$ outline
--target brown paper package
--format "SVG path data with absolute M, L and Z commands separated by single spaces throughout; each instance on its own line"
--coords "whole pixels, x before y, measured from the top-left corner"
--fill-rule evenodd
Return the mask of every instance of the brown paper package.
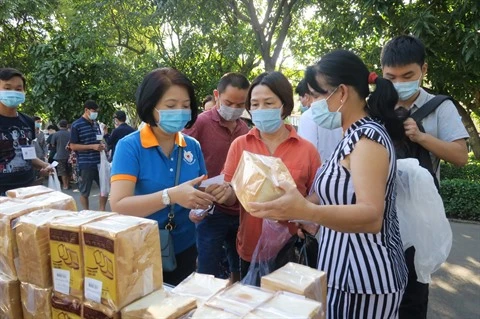
M 31 284 L 27 283 L 21 283 L 21 295 L 23 314 L 23 319 L 40 319 L 51 318 L 51 304 L 52 288 L 41 288 Z
M 85 266 L 85 297 L 90 300 L 101 303 L 117 311 L 132 302 L 162 287 L 163 282 L 160 242 L 157 221 L 136 217 L 120 215 L 115 215 L 105 219 L 82 226 L 84 260 Z M 88 284 L 97 282 L 101 281 L 101 291 L 96 290 L 92 293 Z
M 20 291 L 20 282 L 6 277 L 0 273 L 0 318 L 22 318 L 22 307 Z

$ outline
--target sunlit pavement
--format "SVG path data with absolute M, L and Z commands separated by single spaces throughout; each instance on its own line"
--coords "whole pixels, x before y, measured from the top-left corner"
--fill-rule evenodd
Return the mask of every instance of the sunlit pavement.
M 432 283 L 430 287 L 429 314 L 427 319 L 480 319 L 480 224 L 474 224 L 451 222 L 453 237 L 453 243 L 451 252 L 447 261 L 432 277 Z M 90 209 L 94 210 L 98 209 L 99 189 L 94 182 L 90 197 Z M 72 189 L 65 191 L 76 199 L 78 208 L 81 209 L 78 190 Z M 107 202 L 107 210 L 110 210 L 110 206 Z

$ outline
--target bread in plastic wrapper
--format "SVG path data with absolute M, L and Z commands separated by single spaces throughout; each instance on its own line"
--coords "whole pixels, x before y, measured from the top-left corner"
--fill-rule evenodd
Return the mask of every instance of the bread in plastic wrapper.
M 273 297 L 274 293 L 262 290 L 260 288 L 252 286 L 244 285 L 240 283 L 237 283 L 220 292 L 211 298 L 206 303 L 208 306 L 224 310 L 231 313 L 241 316 L 245 315 L 260 305 Z
M 275 291 L 285 291 L 301 295 L 319 302 L 323 305 L 326 305 L 327 285 L 327 280 L 326 273 L 307 266 L 291 262 L 289 262 L 284 266 L 261 278 L 261 286 L 263 289 Z
M 12 279 L 7 277 L 0 272 L 0 318 L 22 318 L 22 307 L 20 291 L 20 281 Z
M 239 319 L 243 318 L 243 317 L 223 310 L 208 306 L 204 305 L 200 307 L 193 313 L 193 314 L 191 318 L 194 319 Z
M 114 215 L 98 221 L 82 226 L 83 246 L 85 269 L 85 299 L 106 305 L 117 311 L 134 301 L 162 287 L 163 278 L 159 232 L 157 222 L 149 219 L 120 215 Z
M 23 319 L 38 319 L 51 318 L 51 304 L 52 288 L 41 288 L 31 284 L 21 282 L 21 295 L 23 314 Z
M 50 257 L 49 234 L 49 230 L 48 223 L 55 219 L 64 216 L 71 216 L 77 214 L 77 212 L 64 210 L 55 210 L 47 209 L 45 210 L 38 210 L 22 216 L 17 219 L 14 227 L 18 253 L 18 261 L 16 264 L 17 276 L 20 281 L 30 283 L 42 288 L 48 288 L 53 286 Z
M 174 319 L 179 318 L 190 312 L 191 310 L 196 308 L 196 298 L 171 294 L 170 294 L 162 289 L 154 292 L 132 303 L 121 310 L 121 315 L 122 319 Z
M 71 196 L 58 192 L 52 192 L 23 200 L 13 200 L 0 204 L 0 270 L 11 278 L 17 278 L 16 268 L 15 266 L 18 260 L 15 260 L 15 256 L 18 256 L 16 240 L 12 227 L 17 218 L 36 210 L 43 209 L 49 209 L 76 210 L 76 205 L 75 200 Z
M 110 307 L 90 301 L 84 301 L 83 306 L 83 317 L 81 318 L 88 319 L 120 319 L 120 312 L 115 311 L 110 308 Z
M 274 297 L 262 304 L 244 317 L 244 319 L 269 318 L 288 319 L 294 318 L 299 319 L 325 319 L 324 311 L 320 302 L 309 299 L 299 295 L 282 292 L 278 292 Z
M 254 202 L 267 202 L 278 198 L 285 193 L 279 186 L 280 182 L 287 182 L 296 187 L 295 182 L 287 168 L 280 158 L 251 153 L 247 151 L 243 152 L 231 182 L 233 188 L 238 199 L 247 212 L 252 211 L 247 203 Z
M 5 202 L 11 201 L 11 198 L 3 196 L 0 196 L 0 204 L 4 203 Z
M 111 213 L 83 210 L 72 216 L 61 216 L 49 222 L 49 243 L 53 285 L 54 291 L 75 297 L 83 301 L 83 271 L 84 267 L 82 245 L 81 226 L 88 223 L 114 215 Z
M 37 196 L 48 193 L 53 192 L 53 190 L 52 189 L 42 185 L 38 185 L 36 186 L 22 187 L 6 191 L 6 195 L 11 198 L 24 199 Z
M 82 312 L 82 302 L 79 300 L 73 297 L 57 293 L 57 294 L 52 295 L 51 307 L 52 318 L 59 319 L 83 319 Z
M 216 278 L 212 275 L 198 273 L 194 272 L 174 288 L 172 289 L 172 293 L 178 295 L 194 297 L 197 301 L 197 306 L 199 306 L 205 302 L 208 299 L 217 293 L 221 290 L 226 288 L 229 284 L 229 280 L 224 279 Z

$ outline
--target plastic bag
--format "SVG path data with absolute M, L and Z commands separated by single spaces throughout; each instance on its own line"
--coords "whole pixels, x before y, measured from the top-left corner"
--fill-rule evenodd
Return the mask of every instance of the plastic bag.
M 404 251 L 413 245 L 416 249 L 414 263 L 417 275 L 418 281 L 422 283 L 431 283 L 431 274 L 438 270 L 443 262 L 447 259 L 452 245 L 452 232 L 449 222 L 446 217 L 443 202 L 438 192 L 431 174 L 425 169 L 420 166 L 418 160 L 410 158 L 397 160 L 397 190 L 396 205 Z
M 50 188 L 56 191 L 60 191 L 61 193 L 61 188 L 60 184 L 56 170 L 56 166 L 58 165 L 58 162 L 54 161 L 48 166 L 53 169 L 53 173 L 49 175 L 48 180 L 48 188 Z
M 281 250 L 289 241 L 292 237 L 287 226 L 281 223 L 264 218 L 262 226 L 262 232 L 259 239 L 253 254 L 249 269 L 247 275 L 242 279 L 242 283 L 250 285 L 259 286 L 261 277 L 270 273 L 284 265 L 276 265 L 276 258 Z
M 110 191 L 110 164 L 107 159 L 105 151 L 101 151 L 100 154 L 101 160 L 99 170 L 100 192 L 100 196 L 103 197 L 107 197 Z

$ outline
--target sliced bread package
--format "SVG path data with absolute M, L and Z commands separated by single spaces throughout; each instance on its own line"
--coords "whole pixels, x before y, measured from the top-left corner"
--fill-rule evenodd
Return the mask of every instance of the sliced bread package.
M 42 185 L 38 185 L 36 186 L 22 187 L 6 191 L 6 195 L 11 198 L 22 199 L 24 199 L 37 196 L 48 193 L 53 192 L 53 189 L 47 187 Z
M 115 311 L 110 308 L 110 307 L 90 301 L 84 301 L 83 304 L 83 319 L 120 319 L 120 312 Z
M 204 305 L 195 310 L 195 311 L 191 317 L 193 319 L 213 319 L 211 318 L 218 319 L 240 319 L 244 317 L 226 311 L 205 305 Z
M 197 300 L 197 305 L 199 306 L 205 302 L 208 299 L 217 293 L 221 290 L 226 288 L 229 284 L 229 280 L 224 279 L 216 278 L 212 275 L 197 273 L 195 272 L 185 279 L 178 285 L 172 289 L 172 293 L 179 295 L 192 297 Z
M 81 301 L 73 297 L 57 293 L 57 294 L 52 295 L 51 307 L 52 318 L 59 319 L 83 319 L 82 312 L 82 305 Z
M 37 286 L 27 283 L 21 283 L 21 295 L 23 315 L 23 319 L 30 319 L 51 318 L 51 304 L 52 288 L 41 288 Z
M 20 282 L 17 280 L 9 278 L 4 275 L 0 272 L 0 318 L 22 318 L 22 307 L 20 289 Z

